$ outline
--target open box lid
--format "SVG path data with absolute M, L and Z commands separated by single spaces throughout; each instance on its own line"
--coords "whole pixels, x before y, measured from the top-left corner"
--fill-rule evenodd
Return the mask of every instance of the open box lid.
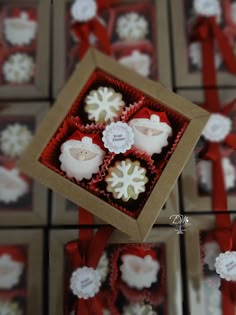
M 196 144 L 209 117 L 209 113 L 158 84 L 141 76 L 121 65 L 112 59 L 99 52 L 91 48 L 77 68 L 69 81 L 58 97 L 56 103 L 40 125 L 37 133 L 31 144 L 23 155 L 18 165 L 25 173 L 31 176 L 58 193 L 87 210 L 111 225 L 128 234 L 138 241 L 143 241 L 147 236 L 158 216 L 164 204 Z M 40 160 L 41 154 L 62 124 L 72 106 L 89 79 L 96 70 L 102 71 L 116 79 L 130 86 L 146 96 L 151 100 L 163 104 L 167 108 L 185 119 L 187 125 L 179 141 L 162 172 L 139 215 L 137 218 L 133 218 L 108 203 L 64 176 L 62 176 L 46 166 Z

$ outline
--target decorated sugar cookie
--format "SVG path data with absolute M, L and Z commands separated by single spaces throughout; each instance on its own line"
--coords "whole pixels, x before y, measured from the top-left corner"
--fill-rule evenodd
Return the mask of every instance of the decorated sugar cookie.
M 116 199 L 122 199 L 123 201 L 127 201 L 130 199 L 136 200 L 139 196 L 139 194 L 145 191 L 145 185 L 148 181 L 148 178 L 146 176 L 146 169 L 140 166 L 140 161 L 131 161 L 130 159 L 126 159 L 121 161 L 117 161 L 114 166 L 108 169 L 108 174 L 105 179 L 107 186 L 107 191 L 112 193 L 113 197 Z
M 3 289 L 10 289 L 14 287 L 19 282 L 21 274 L 22 274 L 24 266 L 22 262 L 15 261 L 11 256 L 7 254 L 2 254 L 4 255 L 0 255 L 0 290 Z
M 78 181 L 85 179 L 90 179 L 93 175 L 99 171 L 99 166 L 103 163 L 103 159 L 105 154 L 105 150 L 103 144 L 99 135 L 95 134 L 84 134 L 78 131 L 76 131 L 69 139 L 62 144 L 61 149 L 61 153 L 59 157 L 61 164 L 60 169 L 65 172 L 68 177 L 74 178 Z
M 9 83 L 21 84 L 25 83 L 29 83 L 32 78 L 33 78 L 34 72 L 34 67 L 35 67 L 33 59 L 31 56 L 25 53 L 14 53 L 3 63 L 3 67 L 2 68 L 4 80 Z
M 217 258 L 220 253 L 220 248 L 217 242 L 216 241 L 212 241 L 210 242 L 206 242 L 203 247 L 204 256 L 203 261 L 206 265 L 208 265 L 209 270 L 215 270 L 215 266 L 216 256 Z
M 20 175 L 18 170 L 16 169 L 8 169 L 4 167 L 0 166 L 0 202 L 7 204 L 14 202 L 16 202 L 23 196 L 27 193 L 29 189 L 28 184 Z
M 8 42 L 13 45 L 28 45 L 35 38 L 36 34 L 37 26 L 36 17 L 31 15 L 24 11 L 20 11 L 14 12 L 14 14 L 10 17 L 8 17 L 4 19 L 4 27 L 3 31 Z
M 23 315 L 23 311 L 20 308 L 19 304 L 15 302 L 1 301 L 0 299 L 0 314 L 7 315 Z
M 116 30 L 118 35 L 120 39 L 125 40 L 137 40 L 144 39 L 145 37 L 148 33 L 149 32 L 148 27 L 148 23 L 145 17 L 135 12 L 131 12 L 124 15 L 121 15 L 117 20 L 117 25 Z
M 14 158 L 19 157 L 28 145 L 32 138 L 32 134 L 31 132 L 26 125 L 16 123 L 12 124 L 9 124 L 5 129 L 4 128 L 0 134 L 0 149 L 4 155 Z
M 150 155 L 157 153 L 161 153 L 163 147 L 168 146 L 168 139 L 172 134 L 172 129 L 169 121 L 166 114 L 163 112 L 156 112 L 151 110 L 147 108 L 143 108 L 130 120 L 129 125 L 133 129 L 134 137 L 134 147 L 138 150 L 143 151 Z
M 136 249 L 135 247 L 126 251 L 121 257 L 122 263 L 120 267 L 121 274 L 121 278 L 129 287 L 141 290 L 142 289 L 151 287 L 151 285 L 157 281 L 158 272 L 160 268 L 160 265 L 156 258 L 155 252 L 150 249 L 146 249 L 137 247 Z
M 125 306 L 123 310 L 122 315 L 157 315 L 157 313 L 155 312 L 150 304 L 138 303 L 130 303 L 129 305 Z
M 126 66 L 135 71 L 141 75 L 145 76 L 143 77 L 148 77 L 150 74 L 151 62 L 151 58 L 148 54 L 142 53 L 136 50 L 134 50 L 130 55 L 122 57 L 118 60 L 120 63 Z
M 121 94 L 116 92 L 113 88 L 107 87 L 100 87 L 96 90 L 92 90 L 85 99 L 85 111 L 88 115 L 89 120 L 93 120 L 96 122 L 102 123 L 112 121 L 117 117 L 118 117 L 125 105 Z

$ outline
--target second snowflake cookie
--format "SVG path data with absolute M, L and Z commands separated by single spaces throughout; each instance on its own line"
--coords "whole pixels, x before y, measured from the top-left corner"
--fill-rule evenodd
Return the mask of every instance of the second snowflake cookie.
M 140 166 L 139 160 L 134 162 L 129 159 L 124 159 L 126 160 L 116 162 L 114 166 L 109 168 L 108 173 L 105 179 L 107 186 L 107 191 L 112 193 L 115 199 L 121 199 L 126 202 L 130 199 L 136 200 L 138 198 L 139 194 L 145 191 L 145 185 L 148 181 L 148 178 L 146 176 L 146 169 Z

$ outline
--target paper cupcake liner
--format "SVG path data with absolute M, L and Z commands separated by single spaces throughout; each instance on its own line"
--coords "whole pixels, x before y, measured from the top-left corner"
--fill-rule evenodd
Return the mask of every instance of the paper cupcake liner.
M 138 101 L 142 98 L 142 93 L 138 90 L 124 82 L 115 78 L 111 75 L 104 72 L 100 70 L 96 70 L 91 76 L 84 86 L 81 92 L 76 99 L 69 112 L 67 117 L 75 116 L 73 117 L 79 116 L 84 124 L 89 124 L 94 123 L 94 121 L 90 121 L 87 114 L 84 110 L 84 100 L 91 90 L 95 90 L 102 86 L 107 86 L 113 88 L 117 92 L 121 93 L 127 108 L 131 104 L 132 104 Z M 114 121 L 119 121 L 122 111 L 121 112 Z
M 157 172 L 153 164 L 153 160 L 145 153 L 132 149 L 125 153 L 116 155 L 115 154 L 107 155 L 107 159 L 105 160 L 103 165 L 100 171 L 93 179 L 90 183 L 90 191 L 94 192 L 98 196 L 107 202 L 112 206 L 123 212 L 129 216 L 135 218 L 137 218 L 140 213 L 150 194 L 155 184 L 155 179 L 157 175 Z M 113 198 L 112 193 L 106 191 L 106 185 L 105 178 L 108 172 L 109 167 L 119 161 L 126 159 L 127 157 L 133 161 L 140 161 L 141 166 L 145 167 L 147 171 L 146 175 L 149 180 L 145 185 L 146 191 L 139 194 L 139 197 L 135 200 L 131 199 L 127 202 Z
M 145 288 L 140 290 L 128 287 L 128 285 L 120 279 L 121 275 L 119 268 L 121 263 L 120 260 L 123 251 L 127 250 L 129 247 L 138 246 L 143 246 L 147 248 L 151 248 L 156 249 L 161 247 L 157 246 L 152 246 L 152 244 L 148 244 L 133 244 L 121 245 L 114 253 L 111 258 L 111 270 L 109 282 L 112 289 L 121 291 L 127 300 L 138 303 L 146 301 L 154 305 L 158 305 L 164 302 L 166 294 L 166 283 L 165 264 L 162 255 L 158 260 L 161 266 L 162 271 L 161 276 L 161 280 L 159 277 L 157 282 L 153 284 L 150 288 Z M 156 284 L 160 284 L 162 289 L 164 287 L 163 291 L 158 288 Z M 158 272 L 158 276 L 160 277 L 160 272 Z
M 91 179 L 88 180 L 84 179 L 78 182 L 74 179 L 67 176 L 60 168 L 60 164 L 59 157 L 61 152 L 60 149 L 61 145 L 77 130 L 82 131 L 78 128 L 78 124 L 75 124 L 73 119 L 68 118 L 64 121 L 62 125 L 58 130 L 56 134 L 50 141 L 47 145 L 40 157 L 40 162 L 55 172 L 67 179 L 80 186 L 89 190 Z M 89 129 L 83 128 L 84 131 L 87 131 L 87 133 L 100 133 L 100 128 L 96 129 L 91 127 Z M 91 177 L 93 178 L 95 174 Z

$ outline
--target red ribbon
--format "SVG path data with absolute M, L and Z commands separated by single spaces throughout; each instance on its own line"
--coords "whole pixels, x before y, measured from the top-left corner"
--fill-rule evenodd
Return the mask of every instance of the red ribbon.
M 222 215 L 216 216 L 216 220 L 218 229 L 215 230 L 215 237 L 217 241 L 220 246 L 222 252 L 231 251 L 236 251 L 236 221 L 235 219 L 232 229 L 230 223 L 230 218 L 229 214 Z M 221 285 L 220 289 L 222 293 L 222 309 L 224 315 L 235 315 L 236 295 L 236 281 L 227 281 L 221 278 Z
M 73 270 L 86 266 L 91 268 L 96 269 L 97 266 L 105 247 L 110 236 L 113 230 L 113 227 L 101 227 L 97 232 L 94 237 L 92 229 L 81 229 L 80 238 L 79 240 L 74 241 L 67 243 L 66 248 L 66 252 L 68 256 Z M 74 307 L 75 309 L 75 315 L 83 314 L 84 315 L 102 315 L 102 306 L 100 300 L 97 295 L 87 300 L 83 299 L 77 299 Z M 81 208 L 79 210 L 80 220 L 79 224 L 90 224 L 91 216 L 87 211 Z
M 81 59 L 87 51 L 90 46 L 89 37 L 89 36 L 92 32 L 99 41 L 99 45 L 101 46 L 101 50 L 105 53 L 109 55 L 111 55 L 111 49 L 109 36 L 107 31 L 106 26 L 104 26 L 98 18 L 96 15 L 94 18 L 86 22 L 75 22 L 72 26 L 72 30 L 76 37 L 80 40 L 79 49 L 79 59 Z M 101 1 L 97 1 L 98 11 L 100 11 L 104 9 L 109 7 L 109 1 L 107 0 L 99 0 Z
M 224 175 L 222 165 L 221 143 L 217 142 L 210 142 L 208 141 L 203 157 L 204 158 L 212 161 L 212 173 L 213 191 L 212 195 L 213 211 L 222 211 L 227 210 L 227 195 L 225 187 L 224 179 Z M 206 90 L 205 92 L 206 100 L 206 104 L 202 106 L 204 108 L 209 111 L 213 113 L 218 113 L 227 117 L 230 112 L 235 104 L 235 100 L 226 105 L 221 109 L 220 103 L 217 90 Z M 236 150 L 236 134 L 229 134 L 223 141 L 224 144 Z
M 199 17 L 197 20 L 191 37 L 193 41 L 200 41 L 202 45 L 203 73 L 203 82 L 204 86 L 216 86 L 216 82 L 215 59 L 214 55 L 215 47 L 214 45 L 216 40 L 217 45 L 222 56 L 224 62 L 229 71 L 236 74 L 236 59 L 232 48 L 226 35 L 223 30 L 219 28 L 216 21 L 216 17 Z

